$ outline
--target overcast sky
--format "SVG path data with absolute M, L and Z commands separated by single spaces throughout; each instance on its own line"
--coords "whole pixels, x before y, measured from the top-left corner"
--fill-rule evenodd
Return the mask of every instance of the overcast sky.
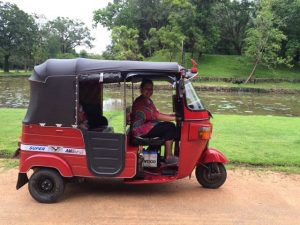
M 85 23 L 90 29 L 93 37 L 96 38 L 93 43 L 95 47 L 92 49 L 85 49 L 89 52 L 94 53 L 101 54 L 107 45 L 110 44 L 110 33 L 104 28 L 99 25 L 96 30 L 92 28 L 93 20 L 92 22 L 93 15 L 93 11 L 106 6 L 108 2 L 112 2 L 112 0 L 85 0 L 83 1 L 69 0 L 15 0 L 3 0 L 7 2 L 14 3 L 22 10 L 29 14 L 35 13 L 39 15 L 43 15 L 49 20 L 55 19 L 57 16 L 64 17 L 68 17 L 71 19 L 78 19 Z

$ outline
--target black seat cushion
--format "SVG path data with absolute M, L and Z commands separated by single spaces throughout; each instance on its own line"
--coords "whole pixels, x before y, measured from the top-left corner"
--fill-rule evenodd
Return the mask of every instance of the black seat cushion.
M 155 146 L 159 146 L 164 144 L 165 140 L 159 137 L 150 138 L 142 137 L 132 137 L 131 140 L 132 140 L 132 144 L 136 146 L 141 145 L 150 146 L 148 145 Z

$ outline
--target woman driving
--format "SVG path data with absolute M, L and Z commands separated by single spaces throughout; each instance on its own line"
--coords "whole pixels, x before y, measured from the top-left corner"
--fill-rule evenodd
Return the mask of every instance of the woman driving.
M 148 138 L 159 137 L 165 140 L 165 162 L 168 164 L 177 164 L 178 158 L 172 154 L 172 150 L 173 142 L 176 136 L 176 128 L 174 123 L 170 122 L 175 120 L 175 114 L 166 114 L 158 112 L 150 97 L 152 96 L 153 92 L 153 84 L 152 80 L 147 79 L 143 79 L 140 87 L 141 95 L 135 99 L 132 107 L 131 122 L 131 134 L 136 137 L 146 137 Z

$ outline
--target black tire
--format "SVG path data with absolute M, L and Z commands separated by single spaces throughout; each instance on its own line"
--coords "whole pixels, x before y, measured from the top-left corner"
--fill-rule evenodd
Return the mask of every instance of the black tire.
M 196 169 L 196 177 L 198 181 L 203 187 L 208 188 L 214 189 L 218 188 L 223 185 L 226 180 L 227 176 L 227 173 L 225 168 L 223 164 L 219 163 L 207 163 L 209 164 L 202 165 L 198 165 Z
M 35 200 L 41 203 L 53 203 L 55 202 L 63 195 L 65 186 L 64 181 L 61 175 L 56 171 L 52 169 L 48 169 L 46 168 L 44 169 L 40 169 L 34 172 L 32 176 L 30 177 L 29 182 L 28 188 L 31 195 Z

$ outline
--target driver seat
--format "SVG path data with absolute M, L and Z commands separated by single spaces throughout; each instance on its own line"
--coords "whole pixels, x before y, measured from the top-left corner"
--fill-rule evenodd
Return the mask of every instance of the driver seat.
M 144 137 L 137 137 L 130 134 L 130 144 L 134 146 L 149 146 L 150 149 L 152 145 L 154 147 L 159 147 L 165 143 L 165 140 L 159 137 L 150 138 Z M 127 125 L 131 125 L 131 118 L 132 106 L 128 106 L 126 109 L 126 123 Z M 129 131 L 130 133 L 130 130 Z
M 150 138 L 144 137 L 136 137 L 132 136 L 131 139 L 131 144 L 135 146 L 160 146 L 164 144 L 165 142 L 165 140 L 159 137 Z

